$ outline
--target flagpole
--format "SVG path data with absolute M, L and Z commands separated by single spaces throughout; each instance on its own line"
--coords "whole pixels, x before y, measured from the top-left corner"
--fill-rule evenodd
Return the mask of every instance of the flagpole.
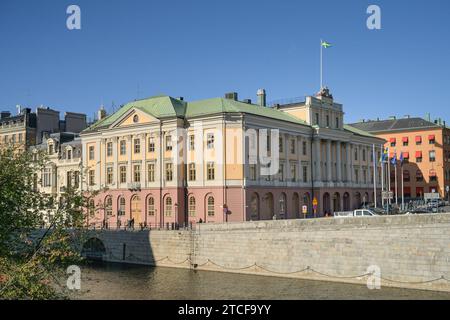
M 373 171 L 374 191 L 374 207 L 377 208 L 377 195 L 376 182 L 376 178 L 377 164 L 378 162 L 376 158 L 375 145 L 374 143 L 373 146 L 373 167 L 374 167 Z
M 404 210 L 404 178 L 403 163 L 401 165 L 401 176 L 402 182 L 401 180 L 402 196 L 402 213 Z
M 383 196 L 384 188 L 384 178 L 385 180 L 384 171 L 384 146 L 382 145 L 381 151 L 382 150 L 380 162 L 381 162 L 381 187 L 382 195 L 381 199 L 382 203 L 382 208 L 384 208 L 384 200 Z
M 395 193 L 396 205 L 398 205 L 398 189 L 397 168 L 397 163 L 395 163 L 395 168 L 394 166 L 395 170 Z M 395 156 L 396 158 L 396 155 Z
M 387 175 L 389 190 L 389 194 L 391 191 L 391 149 L 392 148 L 388 147 L 388 170 Z M 390 196 L 387 198 L 389 199 L 388 206 L 388 215 L 389 213 L 389 206 L 391 205 L 392 201 Z
M 322 38 L 320 41 L 320 89 L 324 88 L 323 87 L 323 51 Z

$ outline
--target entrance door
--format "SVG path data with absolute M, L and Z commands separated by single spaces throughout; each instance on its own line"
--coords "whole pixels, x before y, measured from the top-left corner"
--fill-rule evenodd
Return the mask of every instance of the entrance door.
M 140 222 L 142 222 L 141 219 L 142 214 L 141 201 L 140 197 L 138 195 L 134 195 L 131 201 L 131 215 L 130 219 L 133 219 L 134 217 L 134 223 L 135 227 L 138 227 Z

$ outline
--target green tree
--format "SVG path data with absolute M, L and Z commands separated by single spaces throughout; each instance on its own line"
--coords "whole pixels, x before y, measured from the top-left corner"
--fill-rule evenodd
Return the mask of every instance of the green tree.
M 84 193 L 71 186 L 67 186 L 63 199 L 57 202 L 52 195 L 44 194 L 38 190 L 37 186 L 40 182 L 40 174 L 49 160 L 43 152 L 19 151 L 14 148 L 10 147 L 5 149 L 0 149 L 0 299 L 49 299 L 68 298 L 68 293 L 65 288 L 65 284 L 60 282 L 68 265 L 82 263 L 80 250 L 85 234 L 85 218 L 88 199 L 92 198 L 93 194 Z M 45 222 L 44 218 L 49 212 L 53 213 L 50 220 Z

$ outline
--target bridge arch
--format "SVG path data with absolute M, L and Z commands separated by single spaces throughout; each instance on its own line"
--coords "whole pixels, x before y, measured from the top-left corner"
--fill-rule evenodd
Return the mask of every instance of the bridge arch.
M 81 254 L 84 257 L 88 259 L 99 260 L 103 260 L 104 253 L 105 255 L 106 253 L 106 247 L 102 240 L 96 237 L 91 237 L 84 243 L 82 247 Z

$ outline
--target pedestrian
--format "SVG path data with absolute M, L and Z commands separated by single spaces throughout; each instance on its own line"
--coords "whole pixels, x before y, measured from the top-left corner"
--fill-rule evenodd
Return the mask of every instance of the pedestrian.
M 203 223 L 203 221 L 201 217 L 199 220 L 199 223 Z

